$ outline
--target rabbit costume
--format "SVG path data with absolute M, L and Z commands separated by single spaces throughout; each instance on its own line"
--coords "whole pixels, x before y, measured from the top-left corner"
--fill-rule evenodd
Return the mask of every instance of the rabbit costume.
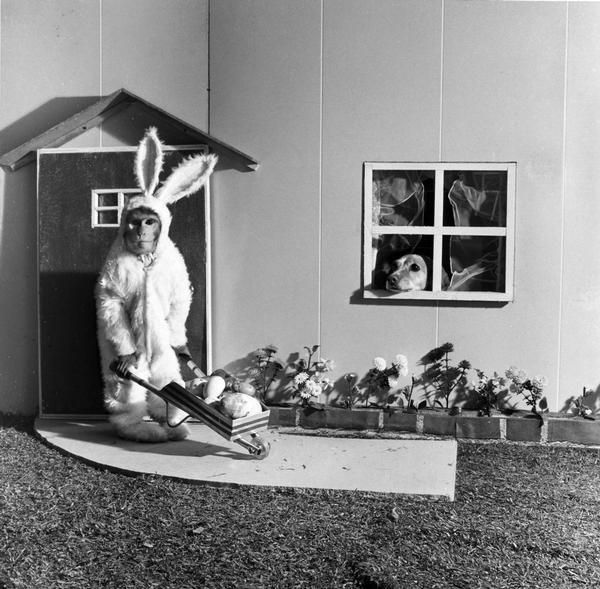
M 151 127 L 141 141 L 136 154 L 135 173 L 142 194 L 131 197 L 123 210 L 120 228 L 101 271 L 96 289 L 98 335 L 104 384 L 104 402 L 119 437 L 144 442 L 154 442 L 185 438 L 189 431 L 185 424 L 172 428 L 166 424 L 166 406 L 163 401 L 136 383 L 121 380 L 108 368 L 115 358 L 128 362 L 138 375 L 160 389 L 173 380 L 183 385 L 177 354 L 188 354 L 185 324 L 190 308 L 192 292 L 189 278 L 183 257 L 168 235 L 171 215 L 167 205 L 195 192 L 207 182 L 217 160 L 216 155 L 197 155 L 184 160 L 157 190 L 163 159 L 162 145 L 155 129 Z M 180 421 L 184 414 L 172 407 L 168 421 Z M 147 415 L 157 421 L 144 420 Z

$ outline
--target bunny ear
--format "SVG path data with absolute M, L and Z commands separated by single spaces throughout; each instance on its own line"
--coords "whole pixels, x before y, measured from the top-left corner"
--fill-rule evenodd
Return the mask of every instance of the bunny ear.
M 165 181 L 155 196 L 166 204 L 171 204 L 182 198 L 190 195 L 194 193 L 204 185 L 210 176 L 218 159 L 216 155 L 213 154 L 190 156 L 184 160 L 171 174 Z
M 140 143 L 137 150 L 135 161 L 135 172 L 139 186 L 147 196 L 153 194 L 158 184 L 159 177 L 163 164 L 163 154 L 162 145 L 158 137 L 156 128 L 150 127 L 147 131 Z

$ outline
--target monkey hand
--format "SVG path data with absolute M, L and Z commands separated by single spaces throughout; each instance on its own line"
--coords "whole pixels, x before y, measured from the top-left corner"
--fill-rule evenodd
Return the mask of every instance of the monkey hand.
M 178 358 L 182 358 L 180 359 L 185 362 L 186 361 L 191 360 L 192 358 L 190 351 L 186 344 L 182 346 L 173 347 L 173 348 Z
M 118 364 L 118 370 L 123 373 L 125 373 L 133 369 L 137 368 L 137 354 L 128 354 L 126 355 L 122 355 L 118 356 L 117 360 Z

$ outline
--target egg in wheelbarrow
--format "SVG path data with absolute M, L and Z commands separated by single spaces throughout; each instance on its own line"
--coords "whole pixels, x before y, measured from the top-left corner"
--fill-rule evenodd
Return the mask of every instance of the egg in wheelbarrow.
M 233 419 L 237 419 L 253 415 L 260 414 L 263 410 L 260 403 L 256 398 L 244 393 L 238 392 L 232 393 L 224 393 L 221 399 L 221 409 L 224 414 Z

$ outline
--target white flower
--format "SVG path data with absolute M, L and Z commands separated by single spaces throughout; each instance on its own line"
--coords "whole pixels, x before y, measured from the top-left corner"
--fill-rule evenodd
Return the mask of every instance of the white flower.
M 386 369 L 387 365 L 386 361 L 384 358 L 380 357 L 375 357 L 373 361 L 374 366 L 378 371 L 382 371 Z
M 546 377 L 541 375 L 536 375 L 533 379 L 532 383 L 534 387 L 541 391 L 542 390 L 547 386 L 548 382 L 547 378 Z
M 404 377 L 408 375 L 408 361 L 407 357 L 399 353 L 396 357 L 396 366 L 397 364 L 399 374 Z
M 507 377 L 513 381 L 516 385 L 520 385 L 524 383 L 527 379 L 527 374 L 525 371 L 514 366 L 511 366 L 505 373 Z
M 391 377 L 393 376 L 388 376 L 388 379 L 387 377 L 389 387 L 392 388 L 396 387 L 399 383 L 398 379 Z
M 299 386 L 304 383 L 309 379 L 309 375 L 305 372 L 301 372 L 294 377 L 294 385 Z
M 312 380 L 307 380 L 304 385 L 300 393 L 303 398 L 318 397 L 322 392 L 322 387 L 317 383 Z
M 333 386 L 333 382 L 328 378 L 322 378 L 320 381 L 320 383 L 323 389 L 326 390 L 332 387 Z

